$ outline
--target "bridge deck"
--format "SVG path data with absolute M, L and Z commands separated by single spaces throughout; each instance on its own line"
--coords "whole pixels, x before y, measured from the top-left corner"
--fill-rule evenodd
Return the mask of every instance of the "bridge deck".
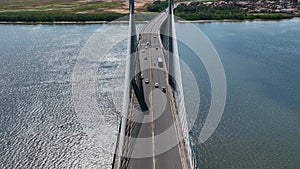
M 172 149 L 164 151 L 168 144 L 171 144 L 175 142 L 179 142 L 175 126 L 174 125 L 175 114 L 174 107 L 172 103 L 172 93 L 168 83 L 165 58 L 160 40 L 159 29 L 167 17 L 167 14 L 161 13 L 144 27 L 141 33 L 141 37 L 138 46 L 138 56 L 140 60 L 140 67 L 144 76 L 142 83 L 142 87 L 145 101 L 149 109 L 141 113 L 141 109 L 137 103 L 137 100 L 134 96 L 130 104 L 131 109 L 129 113 L 129 119 L 133 117 L 133 116 L 140 117 L 140 123 L 133 123 L 135 129 L 133 136 L 137 138 L 150 138 L 147 144 L 140 144 L 131 143 L 128 149 L 132 154 L 152 154 L 152 156 L 143 158 L 134 158 L 134 157 L 127 159 L 128 167 L 126 168 L 139 169 L 141 168 L 146 169 L 183 169 L 182 160 L 180 153 L 180 148 L 177 143 Z M 168 130 L 168 136 L 158 140 L 156 136 L 162 134 Z M 163 58 L 163 64 L 158 63 L 158 57 Z M 166 87 L 166 92 L 162 92 L 162 87 Z M 148 84 L 144 83 L 146 79 L 150 80 Z M 158 88 L 155 87 L 155 83 L 159 84 Z M 135 73 L 139 73 L 138 69 Z

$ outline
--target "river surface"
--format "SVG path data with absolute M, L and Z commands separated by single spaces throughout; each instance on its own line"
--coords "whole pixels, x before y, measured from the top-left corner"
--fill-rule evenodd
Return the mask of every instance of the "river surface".
M 127 42 L 126 38 L 128 26 L 124 25 L 98 25 L 0 25 L 0 168 L 110 168 L 116 140 L 121 108 Z M 189 47 L 179 42 L 179 52 L 182 59 L 189 67 L 197 81 L 201 99 L 200 110 L 191 130 L 192 137 L 200 168 L 223 169 L 246 169 L 268 168 L 281 169 L 293 169 L 300 168 L 300 75 L 300 19 L 291 20 L 226 23 L 201 23 L 194 25 L 207 35 L 215 47 L 223 64 L 227 81 L 227 97 L 225 110 L 218 127 L 212 136 L 203 144 L 197 144 L 197 139 L 205 121 L 210 102 L 210 82 L 203 65 Z M 177 24 L 177 29 L 187 30 L 192 24 Z M 187 78 L 183 77 L 184 90 L 189 91 Z M 193 98 L 186 92 L 186 104 L 193 102 Z M 139 30 L 143 25 L 138 25 Z

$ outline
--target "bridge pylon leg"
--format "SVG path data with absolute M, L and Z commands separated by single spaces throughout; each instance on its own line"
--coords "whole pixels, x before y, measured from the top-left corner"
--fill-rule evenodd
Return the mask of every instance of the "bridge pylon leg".
M 126 160 L 127 159 L 122 157 L 122 156 L 124 152 L 122 151 L 126 150 L 125 134 L 127 121 L 129 107 L 130 95 L 132 87 L 132 82 L 135 78 L 135 61 L 136 63 L 135 55 L 137 47 L 137 39 L 135 22 L 134 15 L 134 0 L 129 0 L 129 11 L 130 13 L 129 20 L 128 45 L 127 50 L 128 48 L 126 59 L 126 66 L 125 75 L 124 90 L 122 112 L 122 117 L 120 126 L 119 131 L 118 139 L 114 156 L 112 169 L 116 169 L 127 168 L 126 164 L 127 164 Z

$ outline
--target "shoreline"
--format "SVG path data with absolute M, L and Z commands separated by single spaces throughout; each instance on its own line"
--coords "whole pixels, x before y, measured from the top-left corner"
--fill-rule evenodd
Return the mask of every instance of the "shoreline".
M 215 20 L 194 20 L 190 21 L 182 20 L 178 20 L 175 22 L 180 23 L 214 23 L 231 22 L 249 22 L 266 21 L 282 21 L 287 20 L 300 19 L 300 17 L 292 17 L 294 18 L 280 19 L 241 19 L 243 20 L 235 19 L 231 19 Z
M 7 21 L 0 21 L 0 25 L 6 25 L 4 24 L 11 25 L 37 25 L 41 24 L 48 25 L 83 25 L 100 24 L 127 24 L 130 22 L 128 21 L 64 21 L 46 22 L 33 22 L 15 21 L 11 22 Z M 149 21 L 136 21 L 136 23 L 140 24 L 144 24 L 148 22 Z
M 80 25 L 99 24 L 127 24 L 130 22 L 128 21 L 121 21 L 115 20 L 117 21 L 64 21 L 44 22 L 34 22 L 14 21 L 13 22 L 7 21 L 0 21 L 0 25 L 38 25 L 42 24 L 47 25 Z M 281 21 L 286 20 L 299 19 L 300 17 L 292 17 L 294 18 L 286 19 L 245 19 L 241 20 L 237 19 L 233 19 L 213 20 L 193 20 L 189 21 L 185 20 L 176 20 L 176 22 L 180 24 L 183 23 L 214 23 L 233 22 L 247 22 L 266 21 Z M 136 21 L 137 24 L 145 24 L 149 21 Z

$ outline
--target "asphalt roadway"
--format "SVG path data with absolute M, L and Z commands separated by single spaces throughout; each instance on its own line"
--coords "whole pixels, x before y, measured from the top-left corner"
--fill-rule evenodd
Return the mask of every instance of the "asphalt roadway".
M 153 155 L 143 158 L 128 158 L 128 168 L 133 169 L 181 169 L 183 168 L 178 144 L 171 149 L 164 151 L 165 145 L 178 140 L 177 134 L 174 127 L 170 127 L 174 124 L 174 109 L 171 105 L 171 91 L 169 90 L 166 69 L 166 64 L 160 65 L 158 63 L 158 57 L 162 57 L 164 62 L 163 50 L 160 41 L 159 30 L 162 23 L 167 17 L 167 13 L 162 13 L 145 25 L 141 33 L 141 39 L 138 46 L 138 55 L 140 58 L 140 64 L 142 71 L 144 77 L 142 81 L 145 99 L 146 103 L 149 108 L 149 110 L 145 112 L 136 111 L 132 113 L 143 113 L 145 118 L 143 118 L 135 138 L 151 138 L 149 143 L 141 146 L 133 146 L 132 149 L 137 149 L 141 152 L 146 152 Z M 170 137 L 157 140 L 156 136 L 167 130 L 168 130 Z M 163 92 L 162 87 L 166 87 L 167 88 L 166 92 Z M 150 83 L 145 83 L 146 79 L 148 79 Z M 155 87 L 155 83 L 158 83 L 159 87 Z M 135 105 L 138 103 L 130 103 Z

